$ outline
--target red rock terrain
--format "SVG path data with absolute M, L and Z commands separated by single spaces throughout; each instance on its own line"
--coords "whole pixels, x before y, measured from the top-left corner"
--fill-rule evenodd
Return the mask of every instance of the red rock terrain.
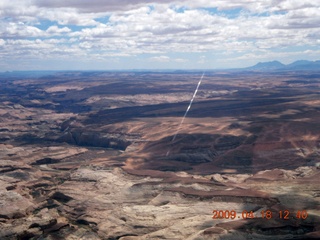
M 0 77 L 0 239 L 247 239 L 320 239 L 319 141 L 320 127 L 319 98 L 318 94 L 320 74 L 316 73 L 207 73 L 191 109 L 178 132 L 179 125 L 201 74 L 197 73 L 82 73 L 72 72 L 32 79 Z M 213 219 L 214 211 L 235 213 L 234 219 L 225 216 Z

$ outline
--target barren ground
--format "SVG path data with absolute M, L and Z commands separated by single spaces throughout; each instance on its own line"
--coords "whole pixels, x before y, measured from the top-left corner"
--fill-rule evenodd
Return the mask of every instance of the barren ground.
M 32 79 L 0 77 L 0 239 L 191 239 L 320 239 L 320 233 L 320 156 L 320 113 L 319 102 L 320 73 L 313 72 L 261 73 L 250 73 L 210 72 L 205 75 L 202 84 L 184 123 L 178 128 L 202 73 L 81 72 L 61 73 Z M 235 212 L 235 218 L 226 217 L 213 219 L 213 210 Z

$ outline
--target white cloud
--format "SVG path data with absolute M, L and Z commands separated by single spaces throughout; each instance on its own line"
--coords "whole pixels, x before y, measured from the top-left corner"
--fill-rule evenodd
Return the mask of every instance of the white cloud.
M 59 23 L 58 24 L 63 25 L 67 25 L 86 26 L 93 26 L 99 24 L 94 19 L 102 15 L 98 14 L 91 13 L 85 14 L 81 14 L 76 10 L 78 9 L 40 9 L 40 11 L 38 14 L 39 18 L 43 19 L 47 19 L 51 21 L 55 21 Z
M 292 10 L 296 10 L 308 8 L 319 7 L 320 5 L 319 1 L 315 0 L 306 0 L 302 1 L 298 0 L 284 0 L 280 1 L 274 1 L 278 4 L 275 4 L 273 7 L 274 10 L 286 10 L 284 11 Z
M 167 56 L 163 55 L 159 56 L 157 56 L 149 58 L 150 61 L 155 62 L 169 62 L 184 63 L 188 62 L 188 59 L 180 58 L 171 58 Z
M 156 62 L 169 62 L 170 60 L 171 59 L 167 56 L 154 56 L 156 57 L 151 57 L 150 60 Z
M 60 28 L 57 26 L 51 26 L 45 31 L 49 34 L 53 35 L 67 33 L 71 32 L 71 29 L 67 27 Z
M 3 39 L 0 39 L 0 46 L 4 46 L 6 43 Z
M 188 62 L 188 60 L 183 58 L 177 58 L 173 60 L 178 63 L 183 63 Z
M 230 56 L 234 54 L 255 58 L 264 56 L 271 57 L 272 54 L 266 55 L 267 50 L 271 53 L 275 52 L 295 51 L 294 47 L 308 49 L 319 48 L 320 12 L 320 1 L 314 0 L 218 0 L 214 1 L 204 0 L 192 1 L 156 0 L 152 1 L 142 0 L 57 0 L 53 1 L 33 0 L 0 0 L 0 46 L 2 46 L 2 56 L 6 54 L 10 57 L 16 53 L 20 56 L 39 58 L 46 57 L 62 56 L 69 57 L 80 56 L 87 59 L 104 59 L 117 56 L 135 57 L 140 54 L 157 54 L 149 61 L 168 63 L 178 63 L 187 62 L 188 57 L 184 57 L 183 53 L 221 53 L 225 56 Z M 208 59 L 199 59 L 199 63 L 204 65 L 209 63 Z M 218 8 L 214 11 L 207 8 Z M 179 57 L 173 55 L 180 52 Z M 311 56 L 310 52 L 305 54 Z
M 42 36 L 44 35 L 43 31 L 36 27 L 27 25 L 22 22 L 16 22 L 18 23 L 12 22 L 8 22 L 10 23 L 4 23 L 0 25 L 0 37 L 5 38 L 12 38 L 31 37 L 37 37 Z
M 38 0 L 33 0 L 32 2 L 36 5 L 40 7 L 51 8 L 74 8 L 79 10 L 79 12 L 97 12 L 95 13 L 103 12 L 126 11 L 138 7 L 156 3 L 165 4 L 170 4 L 178 1 L 168 0 L 155 0 L 151 1 L 145 0 L 90 0 L 92 1 L 84 0 L 67 0 L 69 1 L 63 0 L 48 1 Z M 186 2 L 184 1 L 179 1 L 180 2 Z

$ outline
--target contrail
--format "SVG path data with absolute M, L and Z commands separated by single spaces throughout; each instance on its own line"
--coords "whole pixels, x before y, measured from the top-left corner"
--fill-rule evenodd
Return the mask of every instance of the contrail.
M 190 101 L 189 105 L 180 123 L 174 136 L 171 141 L 172 142 L 174 141 L 176 137 L 179 132 L 182 125 L 189 111 L 196 96 L 198 90 L 201 84 L 202 80 L 204 76 L 204 73 L 203 73 L 199 81 L 192 98 Z M 169 150 L 166 155 L 167 156 L 169 155 L 170 151 L 171 150 Z

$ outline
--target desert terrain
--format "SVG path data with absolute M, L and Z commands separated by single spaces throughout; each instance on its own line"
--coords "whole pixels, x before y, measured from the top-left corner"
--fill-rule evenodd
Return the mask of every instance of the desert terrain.
M 0 74 L 0 239 L 6 240 L 17 239 L 114 239 L 125 240 L 148 239 L 224 239 L 320 239 L 320 106 L 320 72 L 314 71 L 257 72 L 247 71 L 238 72 L 222 71 L 205 72 L 202 83 L 183 124 L 179 127 L 202 73 L 189 71 L 153 72 L 73 72 L 52 73 L 39 77 L 28 77 Z M 214 211 L 226 214 L 214 218 Z M 231 218 L 227 213 L 237 213 Z

